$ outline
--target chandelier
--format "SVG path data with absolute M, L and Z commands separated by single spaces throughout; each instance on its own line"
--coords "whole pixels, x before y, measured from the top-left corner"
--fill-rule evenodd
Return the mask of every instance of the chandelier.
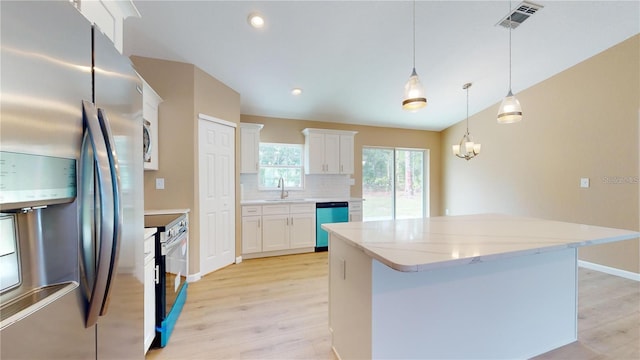
M 469 131 L 468 123 L 469 119 L 469 87 L 471 87 L 472 83 L 467 83 L 463 85 L 463 89 L 466 90 L 467 103 L 466 130 L 460 141 L 458 145 L 452 145 L 453 154 L 460 158 L 464 159 L 469 160 L 473 158 L 479 154 L 481 150 L 481 144 L 474 143 Z

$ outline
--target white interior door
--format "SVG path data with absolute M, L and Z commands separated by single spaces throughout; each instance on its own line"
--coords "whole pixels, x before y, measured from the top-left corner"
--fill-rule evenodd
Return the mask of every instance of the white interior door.
M 232 123 L 207 117 L 205 118 L 201 115 L 199 122 L 199 162 L 200 236 L 200 272 L 202 276 L 213 271 L 233 263 L 235 258 L 235 129 Z

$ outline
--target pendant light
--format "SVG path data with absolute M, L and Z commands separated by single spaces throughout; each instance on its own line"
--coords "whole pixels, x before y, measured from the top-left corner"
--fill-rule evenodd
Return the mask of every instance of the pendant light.
M 414 0 L 413 5 L 413 69 L 409 79 L 406 84 L 404 90 L 404 95 L 402 103 L 402 109 L 409 111 L 414 112 L 426 106 L 427 105 L 427 101 L 424 88 L 419 78 L 415 69 L 415 0 Z
M 498 111 L 497 120 L 498 124 L 506 124 L 522 121 L 522 109 L 520 103 L 513 94 L 511 88 L 511 76 L 512 72 L 511 57 L 512 52 L 511 47 L 512 18 L 511 17 L 511 1 L 509 1 L 509 75 L 509 90 L 507 96 L 503 100 Z
M 467 108 L 466 127 L 466 131 L 458 144 L 452 146 L 453 154 L 460 158 L 466 159 L 467 161 L 473 158 L 479 154 L 481 150 L 481 144 L 474 143 L 469 131 L 468 123 L 469 119 L 469 87 L 471 87 L 472 83 L 467 83 L 463 85 L 463 89 L 467 91 Z

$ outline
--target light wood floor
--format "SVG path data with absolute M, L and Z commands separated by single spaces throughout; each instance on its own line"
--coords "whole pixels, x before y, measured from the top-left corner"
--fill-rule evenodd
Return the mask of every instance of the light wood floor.
M 328 291 L 327 252 L 248 260 L 210 274 L 199 281 L 189 285 L 187 302 L 167 347 L 163 349 L 153 349 L 146 355 L 148 359 L 335 359 L 331 349 L 328 328 Z M 535 358 L 537 359 L 616 359 L 640 359 L 640 283 L 581 268 L 579 272 L 579 341 Z

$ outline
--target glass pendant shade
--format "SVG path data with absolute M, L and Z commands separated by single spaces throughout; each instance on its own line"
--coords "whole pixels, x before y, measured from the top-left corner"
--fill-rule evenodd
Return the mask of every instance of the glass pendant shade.
M 510 89 L 509 92 L 503 100 L 501 104 L 498 112 L 497 119 L 498 123 L 505 124 L 518 122 L 522 120 L 522 109 L 520 104 L 516 97 L 515 97 Z
M 415 111 L 420 109 L 426 106 L 427 101 L 424 88 L 414 68 L 410 77 L 408 81 L 405 86 L 403 99 L 402 106 L 404 110 Z

